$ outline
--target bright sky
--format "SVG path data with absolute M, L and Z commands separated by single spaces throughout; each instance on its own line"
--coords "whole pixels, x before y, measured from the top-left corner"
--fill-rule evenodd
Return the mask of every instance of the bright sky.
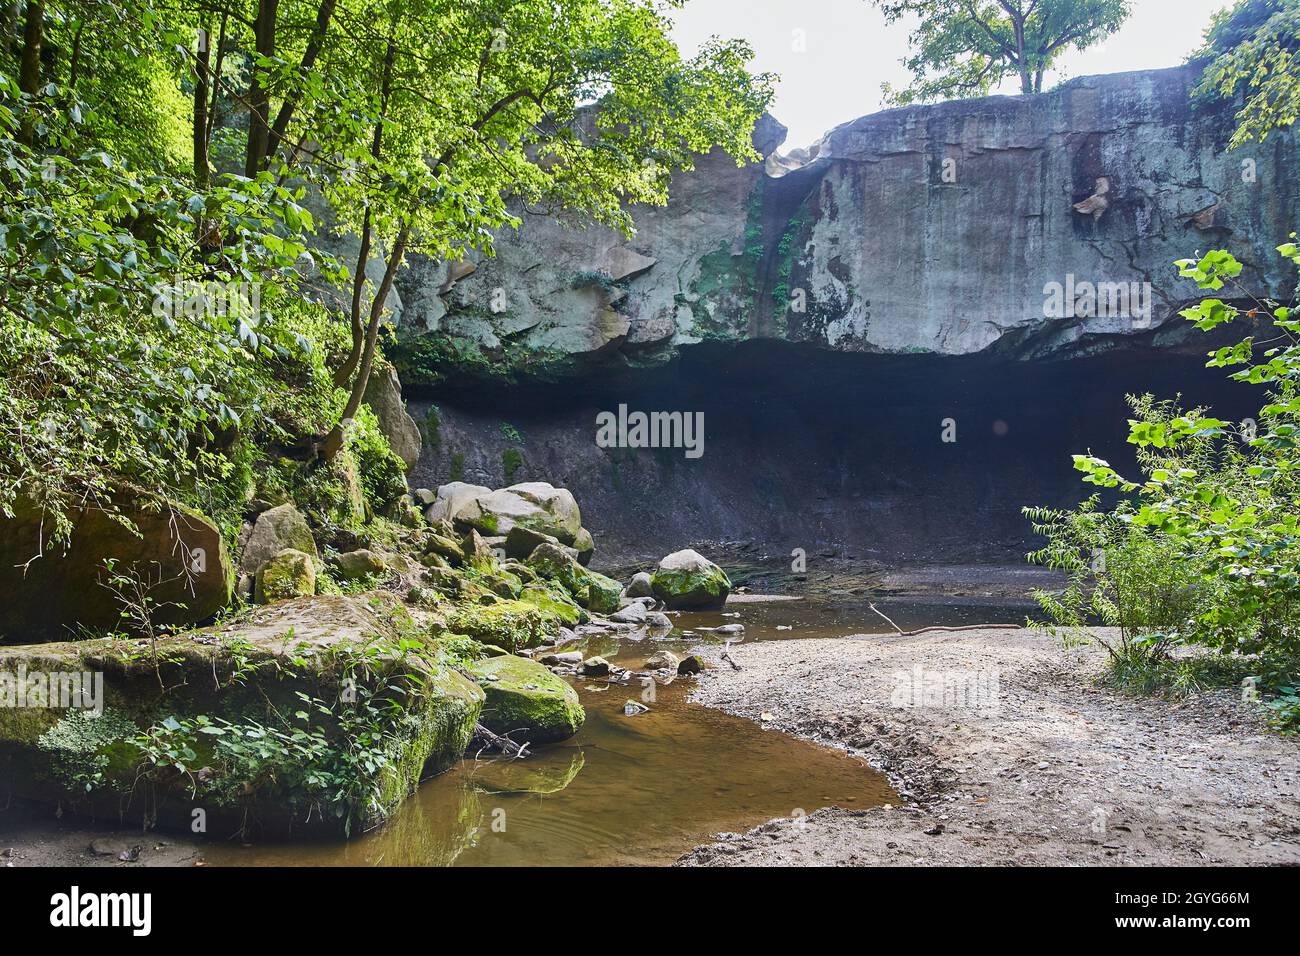
M 883 16 L 870 0 L 693 0 L 674 14 L 676 41 L 685 54 L 692 54 L 709 35 L 746 38 L 756 50 L 755 68 L 781 74 L 772 113 L 790 129 L 783 149 L 812 144 L 826 129 L 881 108 L 881 82 L 905 87 L 909 77 L 898 62 L 907 51 L 908 25 L 901 23 L 886 27 Z M 1134 0 L 1132 15 L 1102 46 L 1066 54 L 1044 82 L 1045 89 L 1064 79 L 1087 75 L 1176 66 L 1200 45 L 1202 33 L 1214 11 L 1231 5 L 1231 0 Z M 1018 93 L 1018 85 L 1010 85 L 999 92 Z

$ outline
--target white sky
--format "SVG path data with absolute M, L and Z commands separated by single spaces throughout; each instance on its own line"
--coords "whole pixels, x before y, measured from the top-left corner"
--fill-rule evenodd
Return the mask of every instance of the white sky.
M 909 80 L 899 61 L 907 52 L 908 26 L 903 22 L 887 27 L 879 10 L 868 0 L 691 0 L 685 9 L 673 12 L 675 41 L 688 56 L 710 35 L 747 38 L 755 50 L 754 69 L 774 71 L 781 76 L 771 113 L 790 129 L 783 149 L 811 145 L 826 129 L 882 108 L 880 84 L 887 81 L 900 88 Z M 1232 4 L 1232 0 L 1134 0 L 1130 18 L 1102 45 L 1083 52 L 1069 51 L 1045 80 L 1044 89 L 1071 77 L 1179 65 L 1199 44 L 1212 12 Z M 799 53 L 795 39 L 801 29 L 806 49 Z M 998 92 L 1018 93 L 1018 82 Z

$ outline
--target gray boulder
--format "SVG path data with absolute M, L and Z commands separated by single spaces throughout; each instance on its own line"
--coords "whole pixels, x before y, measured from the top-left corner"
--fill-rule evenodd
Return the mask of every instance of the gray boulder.
M 267 562 L 286 549 L 293 549 L 307 554 L 319 561 L 319 553 L 310 528 L 304 516 L 293 504 L 287 503 L 262 512 L 257 518 L 241 553 L 238 567 L 239 573 L 254 574 Z

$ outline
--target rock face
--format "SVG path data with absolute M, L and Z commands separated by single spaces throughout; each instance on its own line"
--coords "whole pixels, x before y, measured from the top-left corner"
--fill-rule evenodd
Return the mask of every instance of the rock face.
M 469 669 L 487 696 L 480 719 L 489 730 L 501 735 L 510 734 L 516 742 L 548 743 L 566 739 L 576 734 L 585 720 L 585 714 L 576 692 L 567 682 L 556 676 L 539 663 L 508 654 L 473 663 Z
M 670 609 L 702 609 L 723 607 L 731 589 L 730 581 L 720 567 L 693 550 L 685 549 L 663 557 L 652 577 L 652 586 L 655 596 L 664 601 Z
M 394 452 L 411 468 L 418 462 L 422 446 L 422 440 L 418 427 L 406 410 L 397 373 L 390 365 L 374 370 L 367 384 L 364 400 L 375 413 L 382 431 Z
M 121 618 L 122 605 L 109 587 L 110 579 L 104 565 L 105 558 L 115 560 L 114 574 L 133 574 L 150 585 L 149 595 L 155 606 L 155 624 L 199 623 L 229 603 L 235 574 L 219 530 L 195 510 L 159 501 L 157 509 L 123 496 L 118 505 L 139 530 L 138 537 L 102 510 L 88 509 L 74 518 L 75 526 L 67 549 L 41 544 L 48 530 L 38 509 L 20 502 L 13 519 L 0 518 L 0 638 L 12 641 L 36 641 L 66 637 L 67 629 L 79 625 L 94 629 L 130 630 L 130 622 Z
M 1019 358 L 1082 356 L 1121 346 L 1171 346 L 1195 334 L 1176 312 L 1199 294 L 1192 282 L 1177 278 L 1172 261 L 1211 247 L 1226 247 L 1245 263 L 1244 284 L 1252 293 L 1282 293 L 1291 279 L 1272 249 L 1291 232 L 1300 209 L 1300 178 L 1292 133 L 1224 154 L 1233 123 L 1231 104 L 1191 104 L 1196 70 L 1178 68 L 1076 79 L 1051 92 L 1027 97 L 995 97 L 884 111 L 839 126 L 803 156 L 781 163 L 738 168 L 725 156 L 711 154 L 673 182 L 668 207 L 633 209 L 637 232 L 629 242 L 604 228 L 571 229 L 548 217 L 533 217 L 496 239 L 497 255 L 450 279 L 446 264 L 416 261 L 399 281 L 403 290 L 404 376 L 408 383 L 480 378 L 547 378 L 587 372 L 594 363 L 645 365 L 666 362 L 688 345 L 772 338 L 843 352 L 958 355 L 993 353 Z M 782 139 L 770 120 L 755 137 L 767 153 Z

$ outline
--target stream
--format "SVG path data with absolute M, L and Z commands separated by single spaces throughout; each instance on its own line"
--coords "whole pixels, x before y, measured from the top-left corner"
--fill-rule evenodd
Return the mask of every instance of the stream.
M 622 710 L 626 699 L 641 699 L 642 687 L 574 677 L 588 719 L 578 735 L 520 762 L 466 759 L 449 771 L 425 782 L 382 829 L 349 842 L 254 845 L 206 844 L 203 851 L 208 865 L 316 865 L 480 866 L 666 864 L 716 832 L 743 830 L 778 816 L 792 817 L 829 805 L 858 809 L 898 801 L 884 777 L 857 758 L 762 728 L 759 724 L 688 702 L 692 678 L 657 687 L 648 712 L 629 718 Z M 634 670 L 653 652 L 666 648 L 682 655 L 713 636 L 692 629 L 739 622 L 746 626 L 743 643 L 886 632 L 889 628 L 861 599 L 748 600 L 737 595 L 724 612 L 681 614 L 669 639 L 599 637 L 587 640 L 587 651 Z M 1030 609 L 1019 603 L 895 599 L 875 602 L 903 630 L 935 624 L 1021 623 Z

